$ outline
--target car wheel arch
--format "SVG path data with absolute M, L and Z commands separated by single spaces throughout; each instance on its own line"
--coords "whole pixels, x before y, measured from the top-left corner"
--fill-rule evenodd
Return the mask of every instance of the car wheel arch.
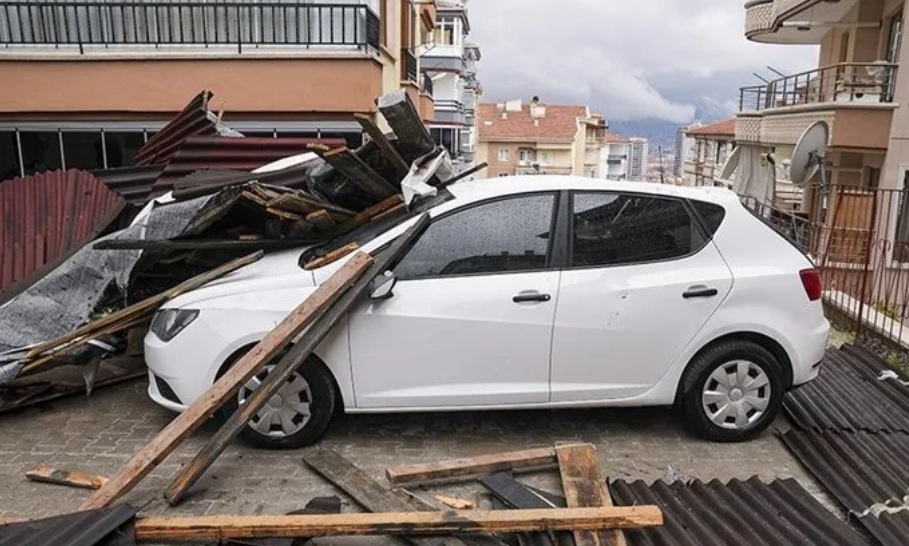
M 229 354 L 218 367 L 216 374 L 213 379 L 215 381 L 223 375 L 239 358 L 258 344 L 258 340 L 242 345 Z M 332 380 L 336 395 L 335 413 L 343 413 L 345 406 L 344 394 L 340 387 L 338 380 L 334 373 L 324 360 L 316 353 L 312 353 L 310 357 L 316 359 L 317 362 L 325 368 Z
M 725 334 L 713 339 L 704 345 L 691 356 L 681 373 L 676 392 L 674 404 L 678 406 L 684 393 L 684 377 L 689 369 L 701 354 L 722 343 L 730 341 L 746 341 L 754 343 L 769 351 L 780 365 L 784 373 L 783 382 L 786 390 L 792 385 L 793 377 L 793 370 L 791 358 L 785 349 L 779 342 L 764 334 L 747 331 L 739 331 Z

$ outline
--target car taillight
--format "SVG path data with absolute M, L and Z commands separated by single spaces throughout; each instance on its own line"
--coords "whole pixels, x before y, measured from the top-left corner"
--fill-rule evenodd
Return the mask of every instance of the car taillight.
M 799 272 L 800 278 L 806 293 L 810 301 L 815 301 L 821 298 L 823 290 L 823 285 L 820 272 L 818 269 L 807 269 Z

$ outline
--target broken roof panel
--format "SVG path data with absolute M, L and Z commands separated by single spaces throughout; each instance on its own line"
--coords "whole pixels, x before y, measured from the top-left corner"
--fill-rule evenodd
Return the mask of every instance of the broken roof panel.
M 77 170 L 51 171 L 22 178 L 15 178 L 0 183 L 0 286 L 5 297 L 15 282 L 25 283 L 46 266 L 54 263 L 94 238 L 113 221 L 122 209 L 123 203 L 117 195 L 90 173 Z
M 148 201 L 153 186 L 164 169 L 163 164 L 139 166 L 124 167 L 94 171 L 93 174 L 109 188 L 118 194 L 129 203 L 141 207 Z
M 226 137 L 200 137 L 196 136 L 187 138 L 169 161 L 152 189 L 151 196 L 157 196 L 173 189 L 177 181 L 198 170 L 241 171 L 250 171 L 277 160 L 305 152 L 310 144 L 320 144 L 331 147 L 345 146 L 346 141 L 341 139 L 244 137 L 240 138 Z
M 611 483 L 609 488 L 616 505 L 625 506 L 647 504 L 658 505 L 664 513 L 664 526 L 624 530 L 629 546 L 655 546 L 660 545 L 691 546 L 750 545 L 779 546 L 813 544 L 866 545 L 870 542 L 836 517 L 821 504 L 794 479 L 779 479 L 767 484 L 754 477 L 746 481 L 732 480 L 725 484 L 716 479 L 706 483 L 697 480 L 687 483 L 658 481 L 649 485 L 642 481 L 628 482 L 620 480 Z
M 113 507 L 95 510 L 85 511 L 16 523 L 0 527 L 0 546 L 90 546 L 98 544 L 120 545 L 135 544 L 134 533 L 128 528 L 136 514 L 136 509 L 125 503 Z

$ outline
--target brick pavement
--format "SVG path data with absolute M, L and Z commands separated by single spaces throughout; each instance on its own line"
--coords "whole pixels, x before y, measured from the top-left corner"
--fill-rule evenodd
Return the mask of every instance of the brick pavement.
M 819 488 L 770 430 L 754 441 L 742 444 L 711 444 L 688 435 L 674 416 L 666 409 L 607 409 L 470 413 L 339 416 L 324 442 L 378 478 L 388 465 L 550 445 L 554 441 L 577 440 L 596 444 L 603 469 L 612 478 L 653 480 L 665 477 L 670 466 L 679 478 L 720 479 L 794 477 L 829 505 Z M 24 478 L 25 471 L 42 464 L 110 476 L 173 416 L 147 399 L 143 379 L 97 391 L 90 399 L 80 396 L 0 416 L 0 516 L 48 516 L 76 509 L 89 492 L 82 490 L 31 482 Z M 298 451 L 268 452 L 237 443 L 229 448 L 197 485 L 192 495 L 177 508 L 169 508 L 160 495 L 180 464 L 187 462 L 212 432 L 212 426 L 198 432 L 126 498 L 148 513 L 189 514 L 277 514 L 300 508 L 310 497 L 334 493 L 333 488 L 302 465 Z M 531 484 L 557 491 L 560 485 L 552 472 L 526 476 Z M 478 490 L 472 486 L 447 487 L 449 492 L 470 498 Z M 789 427 L 783 418 L 774 426 Z M 431 491 L 419 493 L 431 499 Z

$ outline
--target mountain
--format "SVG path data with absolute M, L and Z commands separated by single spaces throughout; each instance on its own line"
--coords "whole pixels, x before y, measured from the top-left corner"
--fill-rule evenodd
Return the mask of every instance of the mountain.
M 646 119 L 609 121 L 609 130 L 625 137 L 643 137 L 648 139 L 650 151 L 655 152 L 660 145 L 665 151 L 674 150 L 675 146 L 676 133 L 680 125 L 669 121 L 652 118 L 644 118 Z

